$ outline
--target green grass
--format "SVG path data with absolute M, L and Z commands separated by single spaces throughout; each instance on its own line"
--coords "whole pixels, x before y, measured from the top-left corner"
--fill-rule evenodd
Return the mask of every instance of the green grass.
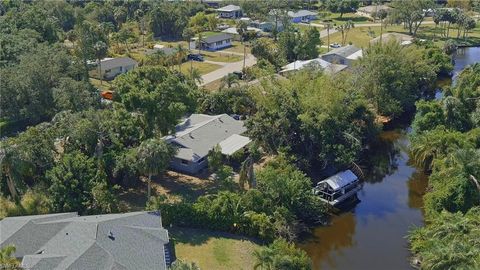
M 216 64 L 201 62 L 192 61 L 193 68 L 199 70 L 200 74 L 204 75 L 220 68 L 222 66 Z M 186 62 L 181 65 L 181 70 L 184 74 L 188 74 L 190 71 L 191 65 L 190 61 Z M 173 67 L 176 68 L 178 67 Z
M 98 88 L 101 92 L 102 91 L 110 90 L 111 86 L 111 83 L 107 81 L 103 80 L 102 84 L 100 84 L 100 80 L 95 78 L 90 78 L 90 81 L 94 87 Z
M 355 45 L 361 47 L 367 47 L 372 39 L 380 35 L 380 27 L 357 27 L 350 30 L 347 35 L 347 43 L 351 42 Z M 431 40 L 435 37 L 435 43 L 440 46 L 443 46 L 444 42 L 449 39 L 455 39 L 456 35 L 456 30 L 450 30 L 450 38 L 445 38 L 440 36 L 440 29 L 435 30 L 435 25 L 427 24 L 420 27 L 417 33 L 417 38 Z M 476 45 L 480 44 L 480 26 L 473 30 L 465 40 L 459 38 L 458 42 L 463 45 Z M 396 33 L 408 34 L 408 30 L 403 28 L 400 24 L 400 26 L 389 26 L 383 29 L 383 33 L 393 32 Z M 333 42 L 341 43 L 341 32 L 337 32 L 330 35 L 330 43 L 335 43 Z M 368 35 L 369 29 L 373 31 L 376 35 L 372 36 Z M 327 39 L 326 37 L 321 40 L 327 45 Z
M 350 20 L 354 23 L 356 24 L 367 23 L 373 23 L 373 19 L 371 19 L 367 17 L 361 16 L 355 13 L 346 13 L 341 17 L 340 18 L 340 13 L 334 13 L 326 12 L 324 13 L 320 13 L 317 20 L 313 21 L 315 23 L 323 23 L 324 20 L 331 20 L 333 23 L 338 24 L 344 24 L 348 21 Z
M 207 37 L 217 35 L 222 33 L 220 32 L 206 31 L 201 33 L 202 37 L 202 38 L 206 38 Z M 196 35 L 197 37 L 199 36 L 197 35 Z
M 241 55 L 240 57 L 239 55 L 226 52 L 202 52 L 202 54 L 206 60 L 218 62 L 237 62 L 243 59 Z
M 253 269 L 255 262 L 252 254 L 254 250 L 261 247 L 250 239 L 231 234 L 202 230 L 174 227 L 169 229 L 170 238 L 175 244 L 175 251 L 177 259 L 189 262 L 194 262 L 202 269 L 216 270 L 217 269 Z
M 244 51 L 244 45 L 237 41 L 233 41 L 235 42 L 232 42 L 232 46 L 228 48 L 222 50 L 222 52 L 232 52 L 243 53 Z M 246 51 L 248 53 L 252 52 L 251 51 L 249 46 L 247 46 Z

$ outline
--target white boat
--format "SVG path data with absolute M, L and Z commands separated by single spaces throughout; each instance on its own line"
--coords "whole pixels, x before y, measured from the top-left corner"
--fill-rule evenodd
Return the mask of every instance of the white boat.
M 338 173 L 332 176 L 317 183 L 317 184 L 314 188 L 314 193 L 320 196 L 321 200 L 334 206 L 350 198 L 355 195 L 361 189 L 361 185 L 359 180 L 357 176 L 350 170 L 346 170 Z

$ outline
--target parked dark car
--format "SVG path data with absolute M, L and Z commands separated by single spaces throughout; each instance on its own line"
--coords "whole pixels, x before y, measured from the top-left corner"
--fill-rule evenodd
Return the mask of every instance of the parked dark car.
M 200 54 L 189 54 L 187 58 L 189 59 L 187 60 L 191 60 L 196 61 L 203 62 L 204 60 L 203 56 Z

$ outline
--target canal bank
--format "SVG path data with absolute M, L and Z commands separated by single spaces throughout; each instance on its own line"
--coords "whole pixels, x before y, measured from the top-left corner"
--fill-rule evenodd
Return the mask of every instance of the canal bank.
M 410 128 L 382 132 L 377 145 L 371 148 L 378 149 L 371 159 L 372 168 L 368 173 L 363 188 L 358 194 L 360 202 L 348 211 L 332 217 L 328 226 L 322 226 L 315 228 L 310 236 L 297 245 L 311 257 L 315 269 L 410 269 L 410 254 L 406 237 L 411 227 L 423 225 L 423 216 L 422 211 L 423 201 L 422 197 L 427 186 L 427 176 L 408 163 L 408 150 L 409 142 L 407 134 Z M 454 56 L 455 63 L 453 75 L 453 85 L 458 74 L 464 67 L 480 61 L 480 46 L 479 47 L 461 48 Z

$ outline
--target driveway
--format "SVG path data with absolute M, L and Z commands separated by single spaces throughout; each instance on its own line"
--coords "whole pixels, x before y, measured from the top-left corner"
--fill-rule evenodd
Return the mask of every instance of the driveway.
M 242 71 L 243 67 L 243 58 L 241 61 L 229 63 L 209 61 L 207 60 L 204 62 L 215 64 L 223 66 L 216 70 L 206 74 L 202 75 L 202 83 L 199 85 L 201 86 L 222 78 L 228 74 L 237 71 Z M 249 67 L 256 64 L 257 60 L 252 54 L 247 54 L 245 61 L 245 67 Z M 239 53 L 232 53 L 237 54 L 243 56 L 243 54 Z

